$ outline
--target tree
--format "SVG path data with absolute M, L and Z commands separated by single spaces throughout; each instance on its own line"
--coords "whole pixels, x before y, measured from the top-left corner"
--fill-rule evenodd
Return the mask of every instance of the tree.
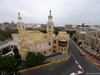
M 74 41 L 78 41 L 79 40 L 75 37 L 74 36 Z
M 11 51 L 7 48 L 5 48 L 2 50 L 3 54 L 9 53 L 7 52 Z
M 27 67 L 31 67 L 36 65 L 36 54 L 33 52 L 28 52 L 26 57 L 25 64 Z
M 8 56 L 0 56 L 0 71 L 6 71 L 4 72 L 11 71 L 12 71 L 16 69 L 16 64 L 15 66 L 16 62 L 16 59 L 12 56 L 6 55 Z
M 74 36 L 72 35 L 75 34 L 75 31 L 68 31 L 66 32 L 70 34 L 70 36 Z
M 13 56 L 17 59 L 21 59 L 20 55 L 19 54 L 18 49 L 16 47 L 13 49 L 14 54 L 16 54 Z
M 60 30 L 59 28 L 54 28 L 54 34 L 57 35 Z
M 40 53 L 38 53 L 37 56 L 36 60 L 37 64 L 39 64 L 43 63 L 45 59 L 46 59 L 44 55 Z

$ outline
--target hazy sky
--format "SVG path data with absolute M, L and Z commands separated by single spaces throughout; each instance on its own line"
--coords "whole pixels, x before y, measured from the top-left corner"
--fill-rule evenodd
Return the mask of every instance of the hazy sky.
M 28 23 L 42 23 L 46 24 L 48 20 L 49 11 L 51 8 L 53 19 L 53 21 L 56 26 L 60 25 L 61 27 L 61 25 L 70 24 L 80 24 L 84 22 L 84 23 L 89 24 L 87 23 L 94 24 L 99 24 L 100 26 L 100 0 L 0 0 L 0 22 L 6 22 L 4 21 L 11 22 L 12 20 L 16 23 L 18 20 L 17 21 L 18 14 L 16 13 L 20 12 L 21 14 L 21 16 L 23 20 L 23 22 Z

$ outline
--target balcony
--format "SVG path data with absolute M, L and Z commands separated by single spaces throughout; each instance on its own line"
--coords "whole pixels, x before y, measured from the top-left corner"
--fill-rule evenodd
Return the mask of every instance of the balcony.
M 67 41 L 59 41 L 58 44 L 60 47 L 66 47 L 67 45 Z

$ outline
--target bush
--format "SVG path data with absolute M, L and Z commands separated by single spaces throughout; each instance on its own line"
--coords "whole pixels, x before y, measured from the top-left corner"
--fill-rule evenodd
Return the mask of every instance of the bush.
M 43 63 L 46 58 L 43 54 L 39 53 L 38 52 L 36 60 L 36 64 L 39 65 L 39 64 Z
M 14 54 L 16 54 L 13 56 L 17 59 L 21 59 L 20 55 L 19 54 L 18 49 L 16 47 L 13 49 Z
M 33 52 L 28 52 L 26 57 L 25 64 L 27 67 L 31 67 L 36 65 L 36 54 Z
M 73 39 L 74 41 L 78 41 L 78 40 L 75 36 Z
M 15 66 L 16 62 L 16 59 L 12 56 L 6 55 L 8 56 L 2 56 L 4 57 L 0 56 L 0 71 L 14 71 L 16 68 L 16 64 Z
M 46 58 L 43 54 L 39 53 L 37 55 L 33 52 L 28 52 L 25 60 L 19 67 L 19 69 L 22 69 L 31 67 L 36 66 L 42 64 L 43 64 L 43 63 Z

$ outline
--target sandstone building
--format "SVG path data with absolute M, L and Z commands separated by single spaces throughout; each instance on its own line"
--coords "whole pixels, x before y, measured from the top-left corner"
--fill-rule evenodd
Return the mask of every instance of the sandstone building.
M 50 13 L 48 17 L 47 28 L 47 34 L 45 34 L 37 30 L 38 29 L 34 27 L 33 30 L 27 30 L 26 32 L 25 25 L 22 21 L 22 19 L 20 15 L 20 13 L 18 13 L 19 17 L 18 15 L 18 23 L 17 21 L 18 32 L 20 33 L 16 34 L 12 34 L 13 40 L 17 41 L 18 42 L 18 46 L 19 52 L 21 56 L 21 57 L 24 61 L 27 54 L 27 52 L 35 52 L 37 55 L 37 53 L 41 53 L 45 55 L 46 56 L 48 56 L 52 54 L 59 53 L 66 54 L 68 53 L 69 41 L 70 37 L 68 33 L 64 32 L 59 32 L 59 33 L 56 37 L 53 33 L 54 29 L 54 23 L 52 22 L 52 18 L 51 11 L 50 9 Z

